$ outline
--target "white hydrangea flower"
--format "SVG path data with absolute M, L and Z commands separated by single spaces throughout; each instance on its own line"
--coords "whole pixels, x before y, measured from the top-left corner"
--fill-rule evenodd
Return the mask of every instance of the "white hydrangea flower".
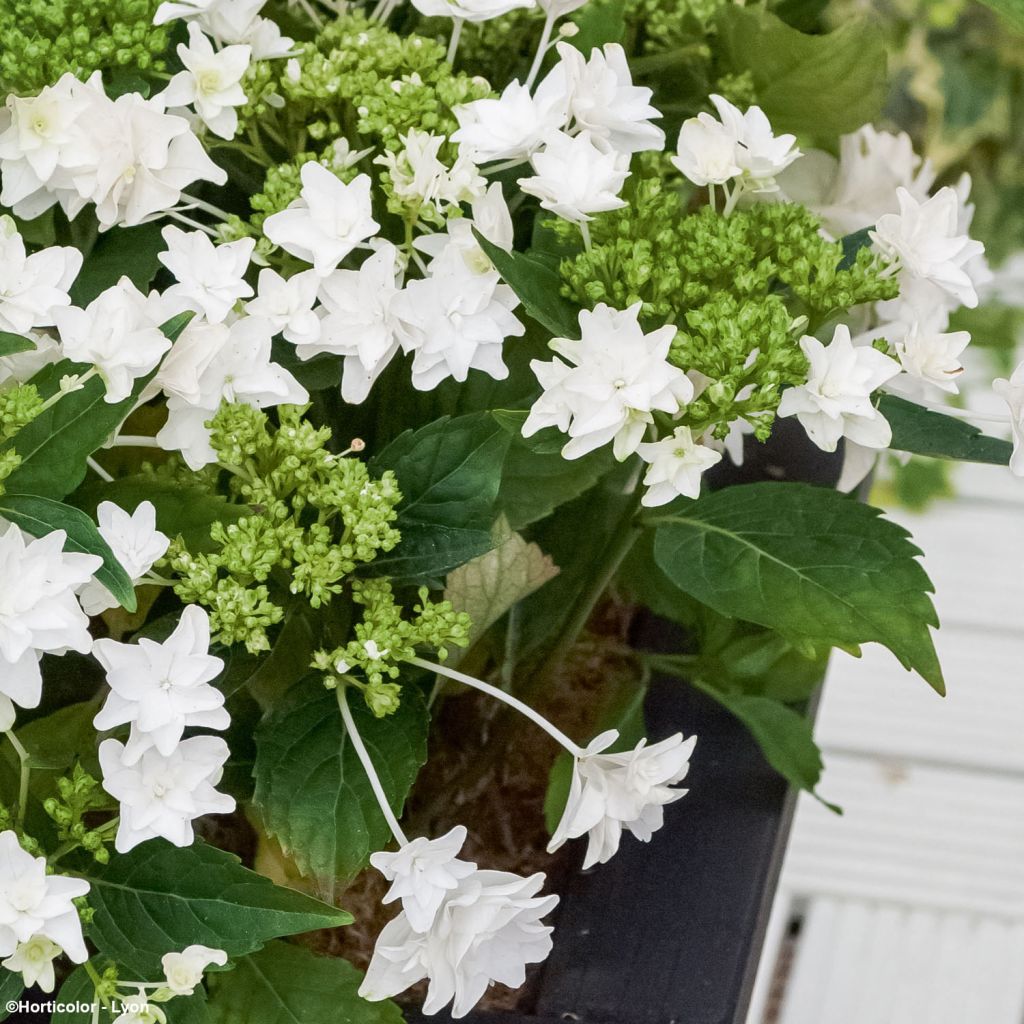
M 192 21 L 188 24 L 189 43 L 177 45 L 177 54 L 185 68 L 173 77 L 162 94 L 163 102 L 170 107 L 192 106 L 198 116 L 212 133 L 223 139 L 233 139 L 237 130 L 238 117 L 236 108 L 245 104 L 247 98 L 240 82 L 251 62 L 252 52 L 250 45 L 234 44 L 215 50 L 196 22 Z
M 557 49 L 560 59 L 560 70 L 567 83 L 570 100 L 570 111 L 578 128 L 589 131 L 594 138 L 603 138 L 615 151 L 628 154 L 649 150 L 662 150 L 666 142 L 663 130 L 650 122 L 662 115 L 650 103 L 652 89 L 634 86 L 625 52 L 618 43 L 607 44 L 601 49 L 593 49 L 588 60 L 572 43 L 558 42 Z
M 156 528 L 156 510 L 151 501 L 142 501 L 131 515 L 112 502 L 104 501 L 97 508 L 98 530 L 117 560 L 134 584 L 138 584 L 168 549 L 171 540 Z M 79 599 L 87 615 L 94 616 L 117 606 L 117 601 L 101 582 L 94 580 L 79 592 Z
M 485 193 L 486 182 L 479 173 L 477 167 L 461 150 L 454 165 L 450 168 L 438 157 L 440 149 L 447 141 L 447 137 L 411 128 L 406 135 L 399 136 L 403 148 L 397 152 L 386 151 L 374 161 L 386 169 L 391 180 L 392 191 L 397 198 L 416 205 L 431 203 L 442 211 L 479 197 Z
M 358 995 L 372 1002 L 390 998 L 426 978 L 430 983 L 422 1011 L 432 1015 L 452 1001 L 452 1017 L 460 1018 L 468 1014 L 494 981 L 515 988 L 524 984 L 526 964 L 542 962 L 552 949 L 551 927 L 541 921 L 558 903 L 558 896 L 537 896 L 545 880 L 541 873 L 525 878 L 508 872 L 479 870 L 458 881 L 458 887 L 450 891 L 438 910 L 429 932 L 414 931 L 404 910 L 383 928 Z
M 320 290 L 323 316 L 318 341 L 296 344 L 300 359 L 308 359 L 320 353 L 330 353 L 343 358 L 341 393 L 346 403 L 359 404 L 365 401 L 374 383 L 400 348 L 391 304 L 398 293 L 398 252 L 392 244 L 386 242 L 356 270 L 338 270 L 323 278 Z
M 257 286 L 257 296 L 246 304 L 246 314 L 263 317 L 268 320 L 276 332 L 281 332 L 286 340 L 298 346 L 313 345 L 319 340 L 321 328 L 320 319 L 314 311 L 322 278 L 314 270 L 304 271 L 285 279 L 273 269 L 265 268 L 260 271 Z
M 547 137 L 565 128 L 569 121 L 569 90 L 564 74 L 552 71 L 538 86 L 532 96 L 529 88 L 515 79 L 506 86 L 499 97 L 479 99 L 456 107 L 454 112 L 460 127 L 450 136 L 477 163 L 500 160 L 526 159 L 542 145 Z
M 1009 410 L 1014 446 L 1009 466 L 1015 476 L 1024 477 L 1024 361 L 1015 368 L 1009 379 L 1003 378 L 996 379 L 993 383 L 993 389 L 997 395 L 1005 401 Z
M 23 334 L 36 327 L 53 326 L 54 310 L 71 305 L 69 290 L 83 264 L 81 251 L 71 247 L 51 246 L 30 255 L 26 253 L 24 241 L 11 217 L 4 215 L 0 217 L 0 330 Z
M 253 296 L 253 289 L 244 279 L 255 245 L 254 238 L 245 238 L 229 243 L 217 245 L 202 231 L 184 231 L 172 224 L 163 228 L 161 234 L 168 248 L 157 257 L 178 282 L 165 291 L 165 299 L 179 302 L 185 308 L 201 312 L 210 323 L 217 323 L 226 319 L 238 300 Z
M 870 235 L 877 249 L 885 256 L 896 261 L 902 277 L 922 279 L 941 288 L 963 305 L 973 308 L 979 303 L 975 285 L 965 266 L 984 253 L 984 245 L 969 238 L 961 225 L 962 203 L 956 190 L 948 186 L 922 202 L 902 186 L 896 190 L 900 212 L 881 216 Z
M 689 180 L 699 186 L 722 185 L 741 175 L 742 170 L 737 161 L 738 142 L 732 131 L 709 114 L 703 112 L 685 121 L 681 127 L 677 145 L 677 154 L 670 159 L 674 166 Z
M 537 0 L 537 6 L 544 11 L 548 18 L 555 20 L 575 11 L 583 7 L 587 0 Z
M 581 340 L 553 339 L 549 346 L 562 358 L 547 362 L 532 360 L 531 367 L 545 391 L 533 406 L 522 430 L 526 437 L 552 425 L 570 437 L 561 454 L 572 460 L 611 442 L 616 457 L 621 460 L 636 451 L 655 410 L 674 414 L 693 398 L 694 386 L 683 371 L 666 361 L 676 328 L 670 324 L 645 335 L 638 321 L 641 306 L 639 302 L 621 312 L 601 303 L 592 311 L 582 310 L 579 315 Z
M 483 195 L 473 200 L 471 207 L 471 225 L 489 242 L 506 252 L 512 252 L 514 237 L 514 231 L 510 211 L 500 182 L 493 182 Z M 459 221 L 449 221 L 448 227 L 450 232 Z
M 680 496 L 695 498 L 699 496 L 703 473 L 722 460 L 722 453 L 695 441 L 689 427 L 680 426 L 670 435 L 658 441 L 640 444 L 637 449 L 640 456 L 649 466 L 642 482 L 648 487 L 640 502 L 645 506 L 652 507 L 665 504 Z
M 106 386 L 106 402 L 119 402 L 131 395 L 135 380 L 148 374 L 158 366 L 162 356 L 171 348 L 171 343 L 150 316 L 146 298 L 127 277 L 122 277 L 118 283 L 102 292 L 84 309 L 73 307 L 55 309 L 54 316 L 64 355 L 72 361 L 96 366 Z
M 202 400 L 201 383 L 204 374 L 230 336 L 230 329 L 225 323 L 211 324 L 198 314 L 186 326 L 163 359 L 155 376 L 142 393 L 142 400 L 147 401 L 162 392 L 167 398 L 176 397 L 186 404 L 196 405 Z
M 864 447 L 880 449 L 887 447 L 891 439 L 891 425 L 872 403 L 872 393 L 900 373 L 899 363 L 868 345 L 854 345 L 847 325 L 838 325 L 828 347 L 812 336 L 803 336 L 800 345 L 810 364 L 808 382 L 785 390 L 778 408 L 778 416 L 796 416 L 812 441 L 824 451 L 836 451 L 840 438 L 845 437 Z
M 34 939 L 46 939 L 55 944 L 75 963 L 84 963 L 88 958 L 78 911 L 72 900 L 88 893 L 91 885 L 83 879 L 48 873 L 45 857 L 34 857 L 22 848 L 15 831 L 0 832 L 0 956 L 15 956 L 19 943 L 30 943 Z
M 35 343 L 34 349 L 0 358 L 0 385 L 10 382 L 25 383 L 46 366 L 59 362 L 63 356 L 58 340 L 49 334 L 30 332 L 23 332 L 22 336 Z
M 302 187 L 299 198 L 283 210 L 268 217 L 263 224 L 264 233 L 269 240 L 291 254 L 313 265 L 318 274 L 325 277 L 359 244 L 372 236 L 380 226 L 371 216 L 371 180 L 367 174 L 360 174 L 351 183 L 345 184 L 335 174 L 313 160 L 303 165 L 300 172 Z
M 10 524 L 0 536 L 0 729 L 9 729 L 14 719 L 12 703 L 25 708 L 36 707 L 40 702 L 42 681 L 39 662 L 42 653 L 63 654 L 70 649 L 87 655 L 92 646 L 88 619 L 75 598 L 75 591 L 88 582 L 103 563 L 101 557 L 64 551 L 65 531 L 55 531 L 40 539 L 27 539 L 16 526 Z
M 972 336 L 966 331 L 946 332 L 940 329 L 947 317 L 941 309 L 937 315 L 914 320 L 910 323 L 895 322 L 876 329 L 871 334 L 882 336 L 891 342 L 904 372 L 891 380 L 885 386 L 886 390 L 914 399 L 929 398 L 937 392 L 958 394 L 957 378 L 965 371 L 959 359 L 970 342 Z
M 265 60 L 290 57 L 297 53 L 295 40 L 283 35 L 277 23 L 270 18 L 256 17 L 237 41 L 251 46 L 252 60 Z
M 182 740 L 167 757 L 154 748 L 147 750 L 136 763 L 129 765 L 124 760 L 125 746 L 115 739 L 104 740 L 99 747 L 99 758 L 103 776 L 102 787 L 120 803 L 120 820 L 115 842 L 116 852 L 125 853 L 141 843 L 159 836 L 180 847 L 188 846 L 194 841 L 193 820 L 205 814 L 229 813 L 235 809 L 235 799 L 214 789 L 223 775 L 223 766 L 230 753 L 227 744 L 219 737 L 201 735 Z
M 447 17 L 476 23 L 493 19 L 519 8 L 532 8 L 536 6 L 536 0 L 413 0 L 413 6 L 422 14 L 428 17 Z
M 161 960 L 167 988 L 177 996 L 187 996 L 192 995 L 196 987 L 202 983 L 203 974 L 210 965 L 225 966 L 228 959 L 226 951 L 199 944 L 193 944 L 181 951 L 164 954 Z
M 606 862 L 618 851 L 623 829 L 646 843 L 663 824 L 663 807 L 683 797 L 688 790 L 676 788 L 688 773 L 690 757 L 696 743 L 695 735 L 685 740 L 681 733 L 649 746 L 643 738 L 633 750 L 621 753 L 601 753 L 618 739 L 618 733 L 613 730 L 597 737 L 575 761 L 566 808 L 548 846 L 548 852 L 555 852 L 569 839 L 590 835 L 583 869 Z
M 89 153 L 84 155 L 84 162 L 70 171 L 79 198 L 78 209 L 87 202 L 94 203 L 102 231 L 117 224 L 134 225 L 171 208 L 180 201 L 182 190 L 200 179 L 223 185 L 227 180 L 227 174 L 211 160 L 185 118 L 165 113 L 163 97 L 157 96 L 147 100 L 137 93 L 126 93 L 113 100 L 107 99 L 98 82 L 89 109 L 81 115 L 89 131 Z
M 190 22 L 194 20 L 199 27 L 221 44 L 232 44 L 246 42 L 245 37 L 252 31 L 266 0 L 166 0 L 157 8 L 153 21 L 154 25 L 162 25 L 174 20 L 182 19 Z
M 410 282 L 392 301 L 391 312 L 397 323 L 397 331 L 404 349 L 415 353 L 412 368 L 412 384 L 418 390 L 431 390 L 448 377 L 463 382 L 471 369 L 481 370 L 496 380 L 506 379 L 508 372 L 502 354 L 504 339 L 523 335 L 525 328 L 512 311 L 519 305 L 519 299 L 493 268 L 478 271 L 468 266 L 459 244 L 450 244 L 431 263 L 428 277 Z
M 196 727 L 223 730 L 230 725 L 230 717 L 224 706 L 224 694 L 211 684 L 224 668 L 224 660 L 209 654 L 210 632 L 208 613 L 198 605 L 189 605 L 182 613 L 177 627 L 162 644 L 142 637 L 137 643 L 125 644 L 106 638 L 94 641 L 93 654 L 104 669 L 110 690 L 103 707 L 94 718 L 94 727 L 103 732 L 130 723 L 131 731 L 121 759 L 127 767 L 136 764 L 146 751 L 154 747 L 164 757 L 170 756 L 181 741 L 185 728 Z
M 386 904 L 401 899 L 403 911 L 413 931 L 426 932 L 431 928 L 440 907 L 449 894 L 459 886 L 460 881 L 477 871 L 474 863 L 459 860 L 457 856 L 465 842 L 467 835 L 466 827 L 458 825 L 441 838 L 433 840 L 421 837 L 412 840 L 395 852 L 377 852 L 371 855 L 370 862 L 392 885 L 382 901 Z
M 213 356 L 197 376 L 199 398 L 195 400 L 182 394 L 172 394 L 167 401 L 168 419 L 157 435 L 157 442 L 165 451 L 180 451 L 189 468 L 197 470 L 217 460 L 210 443 L 210 431 L 205 424 L 214 416 L 222 401 L 248 404 L 260 409 L 285 404 L 303 404 L 308 401 L 308 393 L 289 371 L 271 361 L 273 328 L 267 319 L 250 316 L 237 320 L 228 327 L 219 324 L 216 338 L 208 335 L 205 340 L 218 344 Z
M 919 203 L 926 200 L 936 177 L 933 166 L 914 152 L 910 137 L 905 133 L 896 134 L 878 130 L 869 124 L 841 138 L 839 159 L 821 151 L 812 150 L 783 174 L 778 183 L 788 199 L 804 204 L 821 217 L 823 226 L 832 237 L 838 238 L 875 225 L 881 216 L 898 213 L 897 188 L 904 187 Z
M 547 137 L 543 149 L 531 155 L 531 164 L 535 172 L 533 177 L 518 179 L 522 192 L 539 197 L 541 207 L 564 219 L 578 223 L 589 221 L 594 214 L 621 208 L 627 204 L 618 196 L 629 173 L 629 156 L 616 151 L 586 130 L 574 136 L 559 132 Z
M 61 947 L 43 935 L 37 935 L 26 941 L 18 943 L 13 954 L 0 962 L 1 966 L 14 973 L 21 975 L 25 987 L 37 986 L 44 992 L 51 993 L 57 984 L 53 962 L 63 951 Z

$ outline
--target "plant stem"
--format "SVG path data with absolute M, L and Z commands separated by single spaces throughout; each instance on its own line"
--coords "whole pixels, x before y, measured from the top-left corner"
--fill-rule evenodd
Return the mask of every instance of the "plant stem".
M 23 825 L 26 813 L 30 772 L 29 762 L 29 755 L 26 749 L 17 738 L 14 732 L 12 728 L 5 733 L 19 759 L 20 769 L 18 810 L 16 820 L 19 827 Z
M 454 18 L 453 23 L 452 32 L 448 49 L 446 59 L 449 64 L 453 64 L 457 50 L 463 26 L 464 19 L 458 18 Z
M 531 89 L 539 72 L 550 41 L 555 19 L 550 13 L 546 18 L 536 53 L 525 83 L 525 89 Z
M 109 442 L 107 447 L 111 448 L 120 447 L 140 447 L 153 448 L 157 449 L 161 447 L 156 438 L 147 436 L 135 435 L 120 435 Z
M 469 675 L 417 657 L 409 658 L 409 663 L 436 673 L 480 691 L 512 707 L 527 717 L 547 733 L 576 758 L 584 756 L 585 751 L 532 707 L 501 689 Z
M 402 829 L 391 807 L 373 763 L 357 729 L 348 704 L 345 684 L 340 684 L 337 688 L 337 699 L 342 719 L 355 751 L 367 776 L 382 813 L 396 841 L 402 846 L 407 845 L 409 841 Z
M 114 482 L 114 477 L 109 473 L 92 457 L 88 456 L 86 460 L 88 467 L 92 469 L 103 481 L 109 483 Z

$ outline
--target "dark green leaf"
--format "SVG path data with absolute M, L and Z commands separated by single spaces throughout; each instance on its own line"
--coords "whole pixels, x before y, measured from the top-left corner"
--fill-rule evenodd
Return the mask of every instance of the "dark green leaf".
M 654 552 L 657 563 L 677 587 L 725 616 L 739 618 L 775 629 L 799 646 L 838 646 L 856 651 L 863 642 L 880 642 L 889 648 L 906 668 L 915 670 L 940 692 L 945 688 L 929 629 L 938 623 L 930 597 L 932 585 L 916 557 L 920 554 L 903 528 L 883 518 L 879 511 L 828 489 L 792 483 L 759 483 L 728 488 L 693 501 L 680 502 L 666 515 L 658 517 Z
M 1014 28 L 1020 31 L 1024 31 L 1024 0 L 980 0 L 987 6 L 994 10 L 1007 20 Z
M 894 432 L 890 448 L 916 454 L 942 458 L 1000 465 L 1008 465 L 1013 449 L 1011 442 L 985 435 L 978 427 L 955 418 L 932 411 L 894 395 L 883 395 L 878 407 L 889 422 Z
M 61 499 L 77 488 L 86 475 L 87 458 L 107 441 L 135 406 L 142 391 L 153 375 L 136 380 L 132 395 L 118 403 L 105 402 L 105 386 L 98 376 L 90 379 L 82 389 L 64 396 L 0 447 L 0 451 L 13 447 L 21 457 L 21 463 L 5 481 L 7 490 Z M 57 392 L 62 376 L 83 372 L 83 366 L 65 361 L 46 367 L 32 379 L 42 395 L 48 397 Z M 166 322 L 161 329 L 170 340 L 175 340 L 194 314 L 185 312 Z
M 267 716 L 257 732 L 254 805 L 266 829 L 304 874 L 324 879 L 350 879 L 365 866 L 371 853 L 386 846 L 390 834 L 364 771 L 344 729 L 335 693 L 324 689 L 318 678 L 291 690 L 282 705 Z M 395 813 L 399 815 L 407 795 L 425 758 L 428 717 L 422 694 L 414 682 L 403 686 L 399 711 L 381 720 L 373 717 L 356 691 L 349 695 L 352 714 Z
M 719 53 L 725 65 L 733 73 L 750 72 L 756 97 L 776 131 L 830 138 L 853 131 L 878 117 L 887 94 L 885 36 L 877 26 L 865 20 L 847 20 L 835 31 L 822 35 L 809 35 L 794 29 L 762 8 L 725 4 L 717 17 Z
M 168 248 L 162 238 L 160 225 L 155 222 L 128 228 L 116 228 L 102 235 L 86 259 L 80 272 L 70 291 L 72 301 L 75 305 L 84 307 L 106 289 L 115 285 L 122 276 L 127 276 L 138 289 L 144 292 L 148 290 L 160 266 L 158 255 Z
M 130 514 L 144 501 L 148 500 L 156 507 L 157 528 L 173 539 L 180 535 L 191 553 L 209 552 L 214 546 L 210 536 L 210 528 L 216 522 L 230 522 L 252 513 L 249 506 L 228 503 L 226 497 L 200 489 L 158 480 L 142 475 L 121 478 L 112 482 L 91 483 L 77 492 L 74 499 L 77 506 L 93 515 L 102 501 L 112 501 Z
M 528 315 L 557 337 L 575 338 L 579 336 L 578 309 L 561 296 L 562 281 L 558 271 L 558 261 L 538 253 L 506 252 L 488 241 L 478 233 L 476 237 L 502 278 L 516 293 Z
M 855 264 L 857 255 L 860 250 L 871 245 L 872 241 L 870 236 L 873 228 L 868 227 L 847 235 L 840 239 L 843 252 L 843 258 L 839 265 L 839 269 L 843 270 L 851 268 Z
M 20 973 L 4 970 L 0 974 L 0 1021 L 7 1020 L 15 1010 L 11 1010 L 11 1005 L 16 1003 L 21 998 L 25 988 Z M 13 1020 L 18 1021 L 17 1016 Z
M 6 493 L 0 496 L 0 515 L 35 537 L 41 538 L 57 530 L 65 530 L 67 537 L 64 547 L 65 551 L 97 555 L 103 559 L 103 564 L 95 574 L 95 578 L 102 583 L 126 610 L 135 611 L 137 604 L 133 583 L 100 534 L 94 522 L 82 511 L 49 498 L 25 494 Z
M 417 430 L 405 431 L 371 462 L 371 472 L 394 471 L 403 497 L 396 524 L 402 535 L 401 543 L 390 553 L 380 555 L 372 564 L 373 573 L 408 579 L 437 577 L 489 549 L 503 462 L 510 442 L 510 435 L 488 411 L 450 419 L 445 417 Z
M 167 952 L 198 943 L 225 950 L 231 958 L 253 952 L 270 939 L 350 923 L 352 915 L 290 889 L 284 888 L 243 867 L 236 857 L 196 840 L 189 848 L 178 848 L 159 838 L 141 844 L 128 853 L 112 857 L 108 865 L 94 865 L 85 872 L 91 886 L 89 901 L 96 912 L 87 933 L 99 951 L 143 977 L 161 977 L 160 958 Z
M 606 44 L 623 42 L 626 29 L 624 0 L 590 0 L 571 18 L 580 30 L 570 40 L 571 44 L 581 51 L 588 58 L 593 48 L 600 48 Z
M 305 361 L 298 357 L 296 346 L 279 337 L 275 337 L 273 344 L 272 358 L 275 363 L 288 371 L 310 392 L 332 388 L 336 389 L 340 386 L 343 361 L 341 357 L 329 354 L 322 354 Z
M 323 1024 L 329 1020 L 332 1024 L 402 1024 L 402 1013 L 391 1001 L 367 1002 L 356 994 L 364 976 L 351 963 L 339 958 L 318 956 L 299 946 L 278 942 L 239 962 L 233 971 L 212 975 L 209 979 L 210 990 L 209 1017 L 212 1024 Z
M 4 357 L 24 352 L 35 350 L 36 346 L 34 342 L 29 339 L 16 334 L 4 331 L 0 331 L 0 357 Z

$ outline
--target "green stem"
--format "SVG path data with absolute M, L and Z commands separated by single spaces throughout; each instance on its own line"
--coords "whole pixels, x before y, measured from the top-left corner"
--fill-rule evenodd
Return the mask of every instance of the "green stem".
M 6 735 L 19 759 L 20 769 L 18 808 L 16 823 L 19 827 L 23 826 L 26 814 L 30 774 L 29 755 L 26 749 L 17 738 L 13 730 L 7 730 Z

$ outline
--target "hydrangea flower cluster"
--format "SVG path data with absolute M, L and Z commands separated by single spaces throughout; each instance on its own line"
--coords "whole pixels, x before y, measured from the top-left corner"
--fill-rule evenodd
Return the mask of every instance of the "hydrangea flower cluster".
M 554 944 L 545 873 L 494 869 L 468 845 L 475 826 L 458 794 L 431 794 L 449 817 L 402 815 L 446 701 L 468 689 L 528 719 L 561 748 L 548 793 L 549 853 L 586 837 L 585 868 L 607 863 L 625 841 L 651 842 L 685 789 L 696 737 L 645 737 L 637 713 L 648 669 L 682 662 L 615 648 L 627 668 L 581 698 L 572 653 L 639 536 L 639 577 L 663 581 L 672 613 L 762 632 L 798 660 L 809 649 L 882 641 L 938 687 L 926 580 L 902 531 L 838 494 L 767 484 L 735 504 L 708 489 L 789 419 L 811 444 L 846 461 L 842 487 L 852 487 L 888 447 L 1004 462 L 1024 476 L 1024 367 L 995 382 L 1015 446 L 951 420 L 970 336 L 951 318 L 981 303 L 991 276 L 982 244 L 971 237 L 970 180 L 944 185 L 905 135 L 866 126 L 811 132 L 753 71 L 730 65 L 718 19 L 751 12 L 720 0 L 629 0 L 626 32 L 612 31 L 584 0 L 411 0 L 357 5 L 334 0 L 14 0 L 0 24 L 0 392 L 0 732 L 8 749 L 0 774 L 0 967 L 49 991 L 77 963 L 117 1024 L 164 1024 L 169 1000 L 217 999 L 222 1017 L 238 979 L 203 976 L 293 932 L 344 924 L 342 883 L 369 865 L 383 876 L 398 914 L 380 928 L 359 995 L 383 1001 L 426 982 L 425 1012 L 466 1016 L 494 983 L 517 987 Z M 688 572 L 678 530 L 704 516 L 726 543 L 747 529 L 824 549 L 822 575 L 848 569 L 843 599 L 885 601 L 901 628 L 878 633 L 879 611 L 813 625 L 752 586 L 748 554 Z M 766 695 L 718 652 L 683 657 L 697 685 L 722 699 Z M 142 889 L 151 932 L 120 921 L 99 886 Z M 651 68 L 692 53 L 699 95 L 672 97 Z M 518 734 L 486 715 L 478 784 Z M 535 706 L 567 695 L 584 706 L 569 731 L 596 738 L 581 746 Z M 305 878 L 323 901 L 250 872 L 225 851 L 237 848 L 263 873 Z M 796 500 L 829 503 L 828 535 L 812 536 Z M 834 523 L 847 516 L 855 543 L 836 567 Z M 347 973 L 345 1016 L 361 1014 Z

